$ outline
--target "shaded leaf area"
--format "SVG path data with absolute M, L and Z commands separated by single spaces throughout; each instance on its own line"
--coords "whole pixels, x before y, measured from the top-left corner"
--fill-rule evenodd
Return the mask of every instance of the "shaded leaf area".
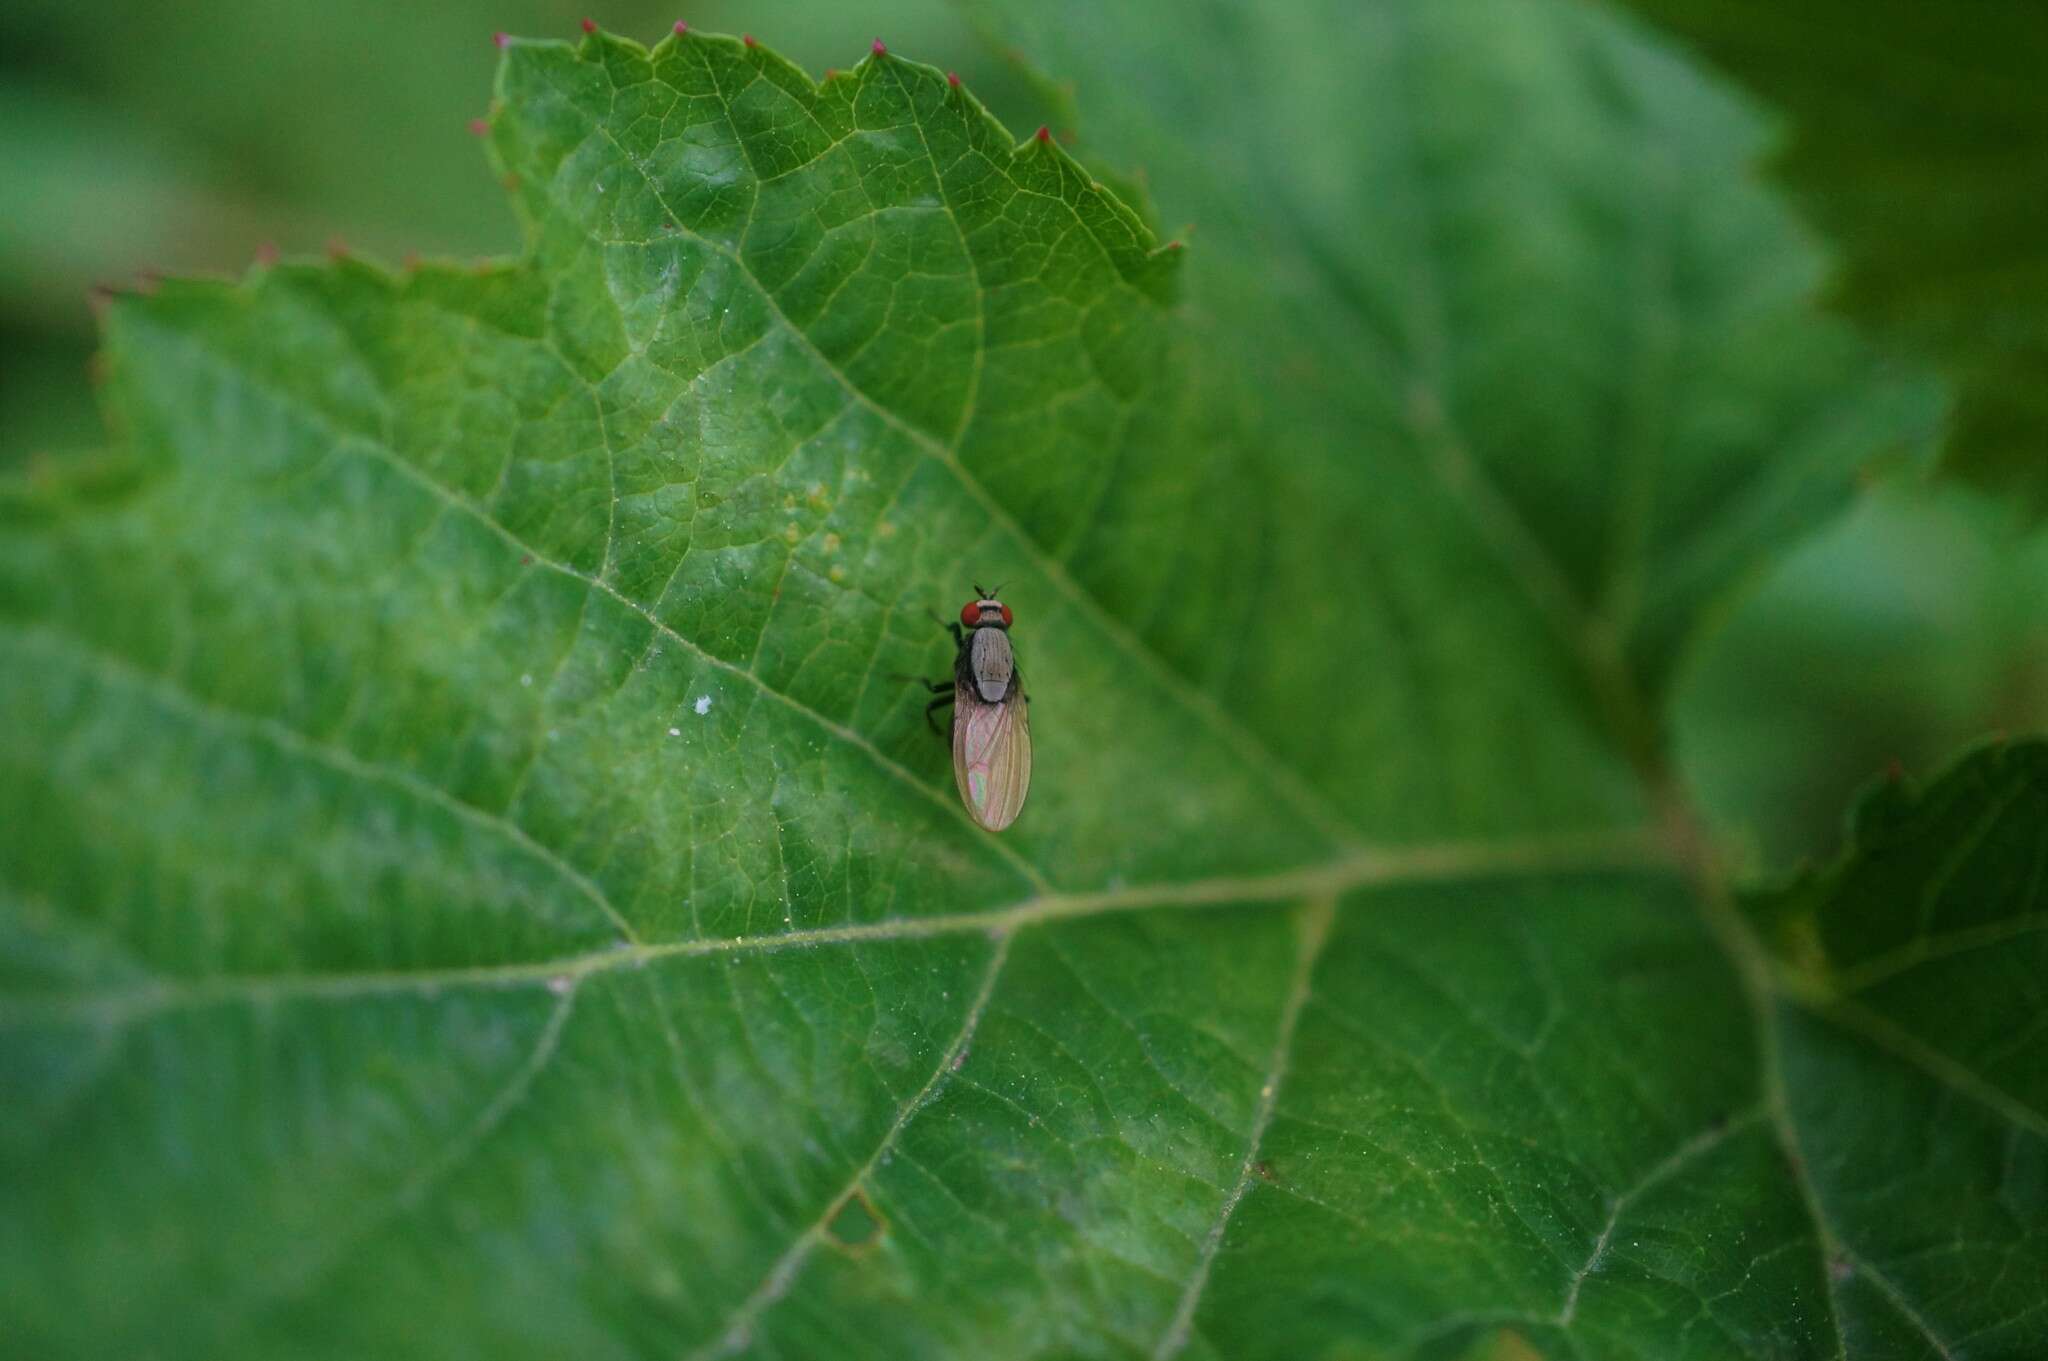
M 1788 129 L 1773 168 L 1842 253 L 1841 270 L 1830 290 L 1840 309 L 1876 334 L 1937 364 L 1955 386 L 1958 403 L 1944 458 L 1956 470 L 1989 487 L 2019 492 L 2037 513 L 2048 504 L 2048 406 L 2039 377 L 2048 366 L 2048 292 L 2038 226 L 2048 209 L 2048 104 L 2037 75 L 2048 56 L 2048 13 L 2028 5 L 1930 6 L 1895 0 L 1873 6 L 1838 0 L 1789 7 L 1736 0 L 1626 0 L 1631 6 L 1672 30 L 1784 112 Z
M 1171 253 L 1058 146 L 1012 139 L 938 71 L 880 53 L 819 86 L 761 46 L 712 36 L 511 46 L 490 131 L 531 243 L 522 260 L 482 270 L 294 264 L 121 302 L 109 320 L 110 406 L 125 450 L 108 465 L 45 468 L 0 498 L 0 1093 L 21 1117 L 0 1133 L 0 1305 L 25 1349 L 44 1356 L 1300 1355 L 1331 1347 L 1437 1354 L 1471 1345 L 1578 1356 L 1835 1354 L 1824 1226 L 1812 1216 L 1758 1022 L 1789 983 L 1734 951 L 1651 818 L 1660 680 L 1721 588 L 1838 500 L 1855 465 L 1917 436 L 1928 394 L 1891 385 L 1800 300 L 1814 264 L 1769 200 L 1731 180 L 1753 130 L 1726 101 L 1577 5 L 1374 6 L 1282 64 L 1228 77 L 1280 156 L 1294 66 L 1395 50 L 1439 107 L 1409 123 L 1395 99 L 1357 109 L 1373 177 L 1286 160 L 1244 183 L 1332 196 L 1219 190 L 1254 161 L 1164 160 L 1153 115 L 1128 109 L 1132 151 L 1205 214 L 1197 248 Z M 1040 761 L 1025 816 L 1000 839 L 971 826 L 904 672 L 942 668 L 951 648 L 925 614 L 996 578 L 1015 609 Z M 1644 404 L 1626 366 L 1557 369 L 1568 345 L 1637 354 L 1641 319 L 1605 269 L 1654 208 L 1693 291 L 1659 323 L 1702 339 L 1684 391 Z M 1526 186 L 1528 244 L 1491 231 L 1479 202 Z M 1315 234 L 1346 204 L 1387 240 Z M 1327 282 L 1405 241 L 1400 271 Z M 1477 394 L 1525 419 L 1520 460 Z M 1529 138 L 1487 143 L 1471 127 L 1510 116 Z M 1587 552 L 1613 516 L 1624 569 Z M 1141 103 L 1084 59 L 1084 88 Z M 1604 439 L 1632 411 L 1646 443 Z
M 1779 1004 L 1789 1115 L 1799 1128 L 1798 1147 L 1834 1260 L 1834 1297 L 1846 1339 L 1871 1355 L 2025 1356 L 2039 1349 L 2043 1332 L 2042 1281 L 2048 1274 L 2048 971 L 2048 744 L 2034 742 L 1981 749 L 1922 791 L 1900 782 L 1877 787 L 1857 808 L 1851 846 L 1839 864 L 1749 904 L 1778 948 L 1795 995 Z

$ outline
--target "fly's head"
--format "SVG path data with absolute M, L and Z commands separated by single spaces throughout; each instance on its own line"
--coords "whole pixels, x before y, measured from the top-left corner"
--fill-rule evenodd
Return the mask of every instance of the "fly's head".
M 970 630 L 983 627 L 994 627 L 1006 630 L 1011 626 L 1013 619 L 1012 610 L 995 598 L 1000 588 L 985 591 L 977 585 L 975 589 L 976 598 L 964 605 L 960 613 L 961 625 Z

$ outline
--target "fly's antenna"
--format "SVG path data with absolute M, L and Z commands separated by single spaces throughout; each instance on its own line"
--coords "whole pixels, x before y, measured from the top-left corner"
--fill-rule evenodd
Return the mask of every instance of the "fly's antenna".
M 973 587 L 977 599 L 984 599 L 991 598 L 990 593 L 986 592 L 977 584 Z
M 997 599 L 1002 586 L 991 589 L 984 594 L 982 598 L 991 599 Z M 980 587 L 976 587 L 978 592 Z

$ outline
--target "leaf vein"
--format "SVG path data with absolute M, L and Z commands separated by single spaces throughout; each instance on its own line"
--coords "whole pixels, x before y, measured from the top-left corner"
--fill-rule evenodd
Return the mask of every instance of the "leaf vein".
M 751 1330 L 760 1316 L 785 1294 L 829 1228 L 830 1224 L 892 1150 L 901 1133 L 919 1111 L 934 1098 L 960 1056 L 967 1048 L 992 996 L 1008 956 L 1012 933 L 1004 929 L 995 934 L 995 945 L 977 993 L 966 1012 L 960 1028 L 923 1085 L 900 1106 L 874 1152 L 774 1264 L 753 1292 L 729 1315 L 711 1341 L 690 1353 L 690 1361 L 710 1361 L 746 1348 L 751 1338 Z
M 1609 1214 L 1585 1263 L 1573 1273 L 1556 1320 L 1560 1327 L 1570 1326 L 1575 1316 L 1579 1298 L 1585 1282 L 1601 1265 L 1622 1215 L 1633 1201 L 1683 1170 L 1691 1163 L 1716 1148 L 1734 1134 L 1744 1131 L 1764 1117 L 1764 1108 L 1760 1103 L 1748 1111 L 1713 1124 L 1687 1140 L 1610 1201 Z
M 1192 1335 L 1195 1314 L 1231 1218 L 1255 1179 L 1260 1146 L 1276 1109 L 1280 1087 L 1285 1080 L 1298 1025 L 1311 991 L 1315 967 L 1329 939 L 1336 908 L 1335 893 L 1320 896 L 1302 908 L 1297 919 L 1297 958 L 1279 1018 L 1276 1037 L 1236 1183 L 1222 1201 L 1216 1219 L 1202 1245 L 1195 1269 L 1184 1289 L 1168 1327 L 1152 1351 L 1153 1361 L 1167 1361 L 1185 1348 Z

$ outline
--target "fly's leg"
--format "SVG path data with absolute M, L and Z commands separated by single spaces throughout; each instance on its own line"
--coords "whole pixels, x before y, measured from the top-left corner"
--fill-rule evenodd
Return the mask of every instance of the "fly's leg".
M 934 697 L 925 709 L 925 716 L 928 726 L 941 736 L 945 735 L 933 717 L 934 712 L 954 702 L 955 683 L 952 679 L 935 681 L 924 678 L 897 673 L 891 675 L 895 681 L 915 683 L 923 687 Z
M 950 693 L 954 689 L 955 681 L 951 679 L 940 681 L 933 681 L 926 678 L 900 673 L 891 673 L 890 679 L 899 682 L 914 683 L 924 687 L 932 694 Z

